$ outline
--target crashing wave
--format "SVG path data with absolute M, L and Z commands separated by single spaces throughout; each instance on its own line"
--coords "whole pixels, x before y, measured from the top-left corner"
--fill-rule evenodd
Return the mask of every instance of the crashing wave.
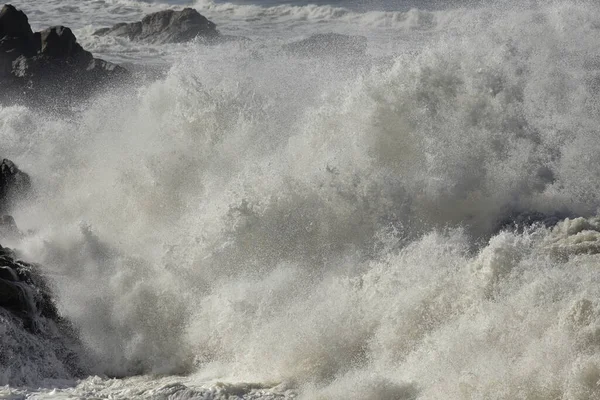
M 28 259 L 41 260 L 56 287 L 59 310 L 72 321 L 95 362 L 92 372 L 104 376 L 183 373 L 196 382 L 258 382 L 292 388 L 303 398 L 597 398 L 600 378 L 598 232 L 600 165 L 598 143 L 598 5 L 557 2 L 531 9 L 486 9 L 468 11 L 469 25 L 455 19 L 441 37 L 414 43 L 409 49 L 395 47 L 390 55 L 355 64 L 285 54 L 263 43 L 248 47 L 205 50 L 199 45 L 175 63 L 165 77 L 132 90 L 117 90 L 97 97 L 70 118 L 17 107 L 2 107 L 0 125 L 7 150 L 26 165 L 36 181 L 37 198 L 16 211 L 17 220 L 33 232 L 17 243 Z M 139 377 L 115 381 L 89 378 L 73 390 L 96 384 L 115 396 L 126 397 L 120 385 L 150 386 L 155 378 Z M 180 384 L 160 390 L 187 393 Z

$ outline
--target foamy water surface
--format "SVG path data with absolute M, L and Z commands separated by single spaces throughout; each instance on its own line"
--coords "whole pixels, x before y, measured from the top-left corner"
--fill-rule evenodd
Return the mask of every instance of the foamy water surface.
M 209 46 L 196 42 L 180 45 L 147 45 L 91 35 L 95 29 L 179 4 L 106 0 L 19 2 L 36 28 L 59 23 L 72 26 L 84 47 L 112 61 L 161 66 L 166 74 L 103 92 L 68 115 L 20 106 L 0 108 L 1 151 L 31 175 L 36 194 L 12 214 L 27 237 L 2 244 L 18 248 L 27 259 L 40 262 L 54 287 L 60 312 L 75 325 L 83 344 L 82 359 L 89 377 L 76 379 L 49 360 L 47 346 L 24 348 L 17 329 L 6 324 L 0 347 L 15 354 L 14 367 L 0 373 L 0 397 L 14 398 L 277 399 L 600 399 L 600 223 L 599 60 L 600 7 L 592 2 L 500 3 L 369 11 L 338 5 L 253 5 L 197 1 L 192 5 L 217 24 L 223 34 L 246 36 L 252 40 Z M 362 35 L 369 41 L 366 55 L 305 57 L 283 52 L 282 45 L 320 31 Z M 517 215 L 553 216 L 558 224 L 511 225 Z

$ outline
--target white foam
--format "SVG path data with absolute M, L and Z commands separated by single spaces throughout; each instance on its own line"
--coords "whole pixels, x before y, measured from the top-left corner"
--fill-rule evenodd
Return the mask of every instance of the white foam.
M 234 386 L 241 382 L 260 382 L 258 386 L 290 388 L 302 398 L 435 398 L 598 398 L 598 354 L 598 220 L 600 163 L 597 146 L 597 35 L 598 5 L 560 2 L 528 9 L 492 8 L 468 11 L 469 24 L 451 18 L 446 30 L 410 37 L 411 47 L 389 46 L 386 58 L 303 58 L 279 52 L 281 41 L 267 40 L 248 46 L 207 48 L 190 44 L 164 79 L 102 94 L 70 118 L 19 107 L 0 109 L 4 151 L 32 176 L 38 197 L 14 213 L 19 226 L 36 231 L 18 245 L 30 259 L 42 261 L 54 279 L 61 311 L 76 324 L 88 349 L 95 355 L 95 374 L 187 374 L 185 378 L 148 376 L 118 380 L 88 378 L 69 389 L 39 392 L 39 396 L 91 396 L 88 385 L 116 398 L 128 398 L 138 388 L 145 397 L 177 392 L 183 397 L 206 392 L 219 380 L 248 395 L 257 386 Z M 497 232 L 504 217 L 523 211 L 582 216 L 549 228 L 539 226 L 519 232 Z

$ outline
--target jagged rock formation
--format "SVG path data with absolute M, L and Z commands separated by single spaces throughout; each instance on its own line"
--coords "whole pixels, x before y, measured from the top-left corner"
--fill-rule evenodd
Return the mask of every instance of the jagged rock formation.
M 26 385 L 34 382 L 35 377 L 56 378 L 70 378 L 81 375 L 85 369 L 79 357 L 82 352 L 80 343 L 72 326 L 60 316 L 52 297 L 52 292 L 38 265 L 22 261 L 16 252 L 0 245 L 0 385 Z M 10 160 L 4 159 L 0 165 L 0 210 L 7 211 L 19 198 L 30 190 L 31 185 L 29 176 L 23 172 Z M 2 239 L 19 237 L 22 235 L 11 216 L 4 215 L 0 217 L 0 235 Z
M 11 5 L 5 5 L 0 12 L 0 83 L 4 89 L 0 94 L 0 103 L 10 103 L 22 100 L 35 103 L 45 103 L 52 98 L 67 102 L 86 96 L 101 86 L 126 76 L 128 71 L 116 65 L 94 57 L 79 45 L 73 32 L 68 27 L 60 26 L 51 27 L 40 32 L 33 32 L 25 14 Z
M 130 23 L 119 23 L 110 28 L 104 28 L 97 31 L 93 34 L 101 36 L 108 35 L 126 37 L 131 40 L 142 41 L 153 43 L 180 43 L 192 40 L 197 37 L 209 40 L 218 39 L 220 36 L 215 24 L 192 8 L 186 8 L 180 11 L 170 10 L 166 10 L 146 15 L 141 21 Z
M 36 318 L 42 317 L 54 320 L 58 319 L 58 313 L 54 304 L 51 298 L 50 291 L 45 282 L 37 270 L 36 266 L 19 260 L 13 250 L 0 246 L 0 306 L 10 311 L 24 322 L 24 325 L 31 331 L 37 331 Z
M 80 357 L 83 352 L 75 331 L 68 321 L 61 318 L 53 301 L 51 292 L 38 266 L 19 260 L 18 256 L 13 250 L 0 246 L 0 385 L 23 385 L 35 383 L 36 377 L 51 378 L 70 378 L 82 376 L 86 369 Z

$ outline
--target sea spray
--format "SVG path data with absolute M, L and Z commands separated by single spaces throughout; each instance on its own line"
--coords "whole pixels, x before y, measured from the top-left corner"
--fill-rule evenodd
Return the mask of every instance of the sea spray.
M 293 390 L 302 398 L 412 399 L 597 398 L 600 363 L 598 352 L 598 224 L 594 216 L 600 203 L 597 137 L 598 6 L 585 3 L 556 2 L 550 5 L 471 9 L 443 30 L 410 36 L 412 45 L 372 43 L 365 57 L 297 57 L 279 50 L 280 41 L 259 41 L 243 46 L 193 47 L 174 64 L 164 78 L 100 95 L 71 117 L 16 107 L 1 109 L 3 146 L 31 175 L 38 195 L 14 214 L 20 225 L 35 231 L 18 244 L 28 257 L 43 262 L 57 289 L 59 309 L 78 328 L 82 340 L 97 361 L 95 374 L 122 377 L 137 374 L 186 374 L 186 378 L 130 378 L 116 381 L 87 379 L 73 390 L 83 392 L 91 386 L 125 398 L 121 387 L 139 387 L 144 397 L 153 398 L 153 382 L 184 382 L 158 391 L 190 395 L 202 384 L 253 382 Z M 541 223 L 498 230 L 507 217 L 525 213 L 574 217 L 549 227 Z M 242 393 L 260 390 L 250 384 Z

